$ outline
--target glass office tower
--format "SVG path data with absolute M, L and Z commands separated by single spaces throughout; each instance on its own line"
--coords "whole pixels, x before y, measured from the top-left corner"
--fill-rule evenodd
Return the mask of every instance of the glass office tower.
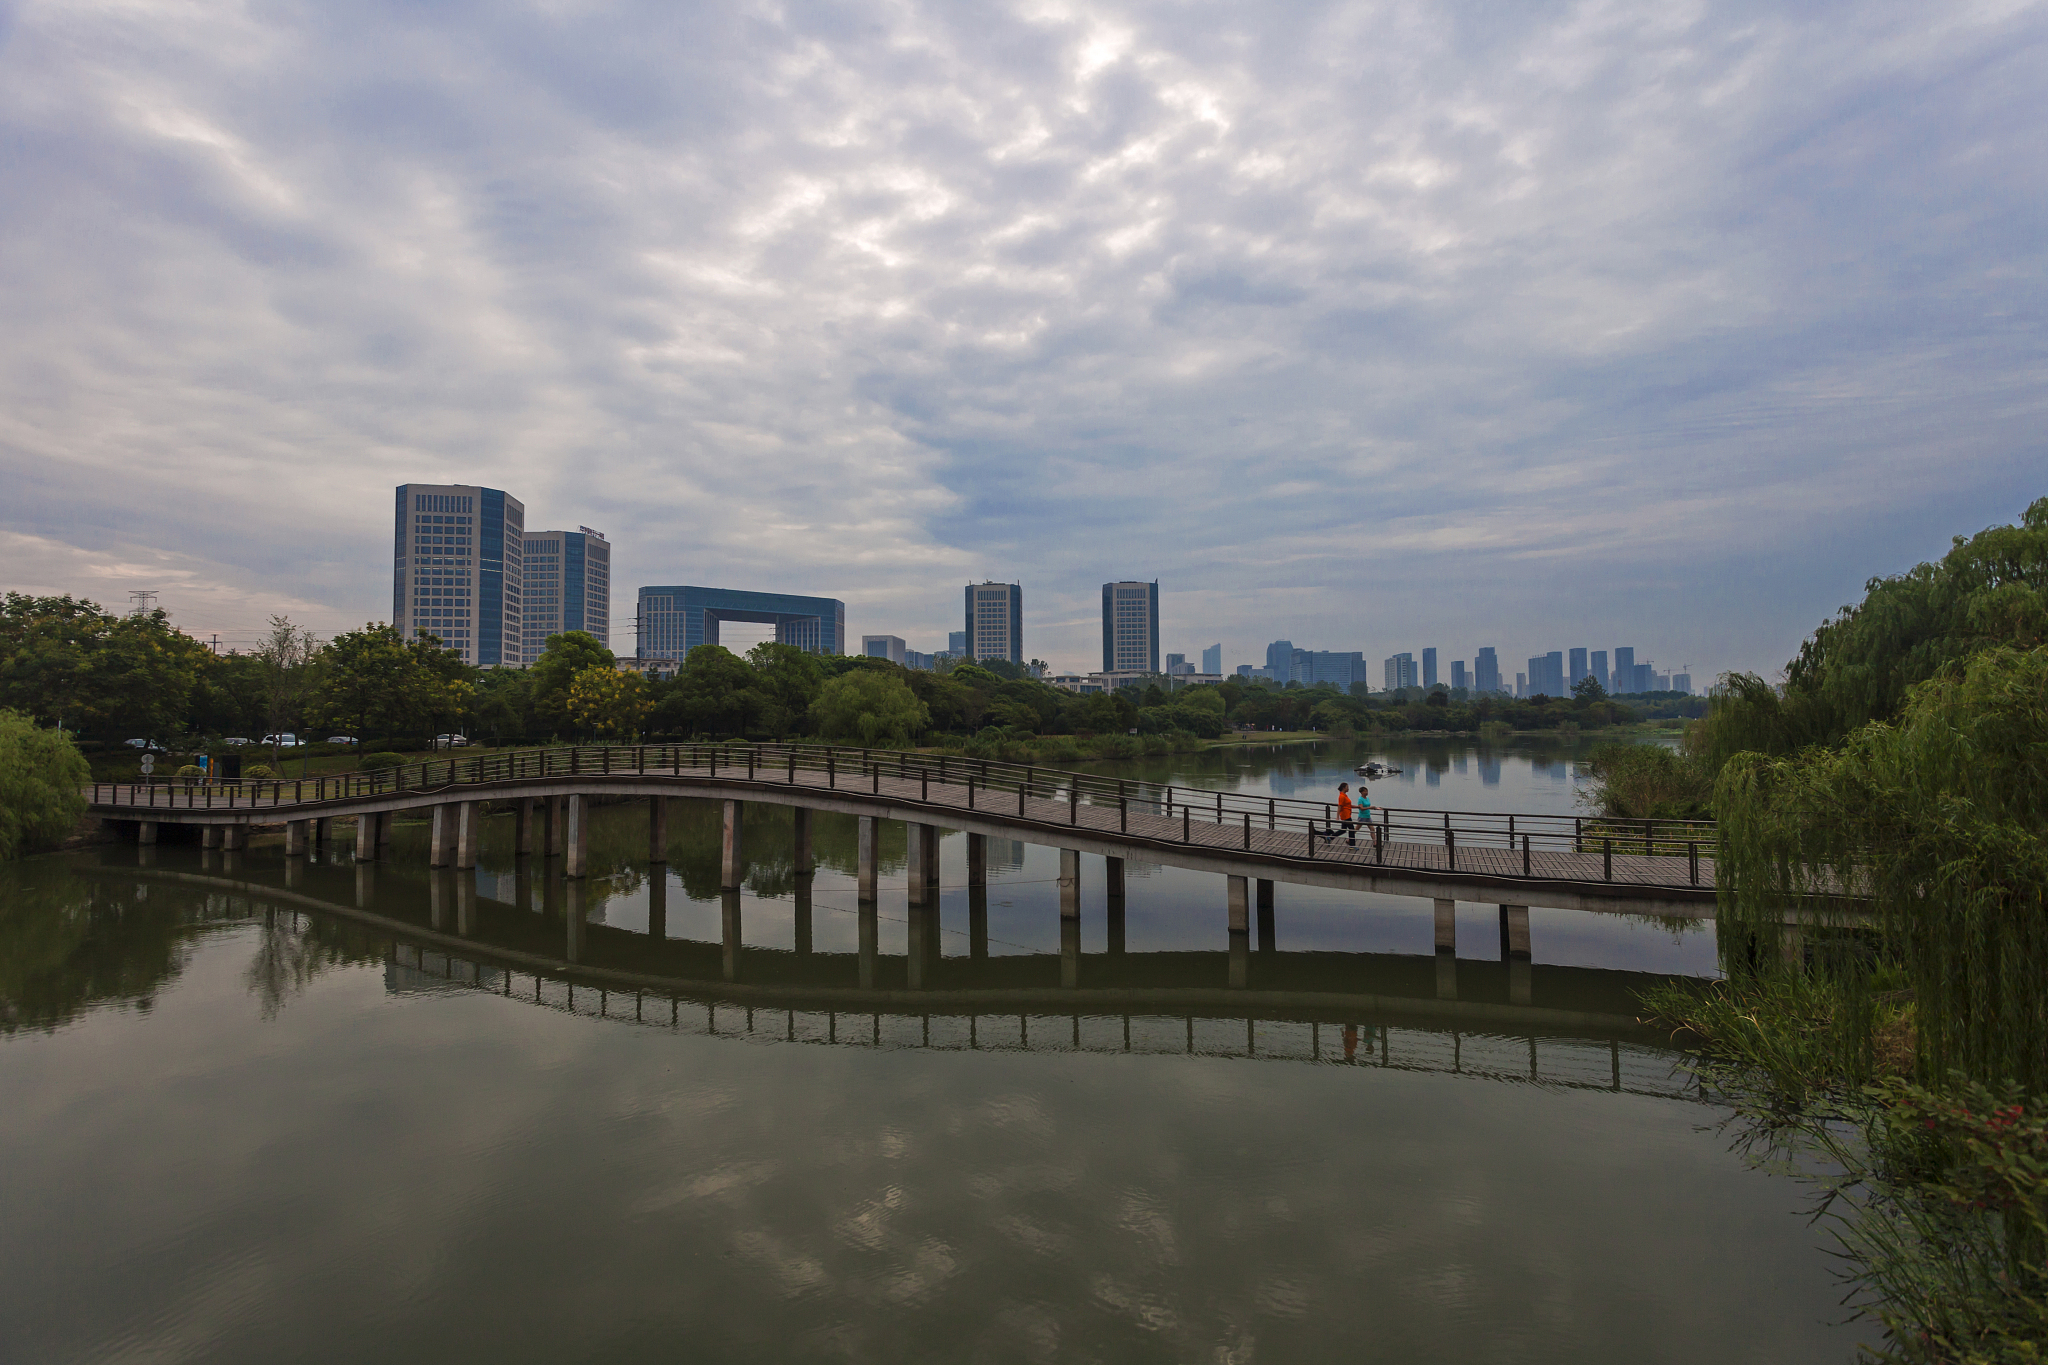
M 503 491 L 479 486 L 408 483 L 395 489 L 394 588 L 392 623 L 405 637 L 435 637 L 466 662 L 487 667 L 523 664 L 523 503 Z
M 1105 583 L 1102 588 L 1103 671 L 1159 673 L 1160 668 L 1158 598 L 1158 584 L 1155 580 L 1149 583 L 1134 581 Z
M 966 657 L 971 661 L 987 659 L 1005 659 L 1014 664 L 1023 665 L 1021 585 L 986 582 L 965 586 Z
M 609 598 L 610 545 L 604 535 L 586 526 L 574 531 L 533 531 L 524 536 L 524 615 L 522 649 L 524 662 L 530 663 L 539 657 L 549 636 L 568 631 L 585 631 L 610 648 Z
M 641 587 L 638 602 L 638 652 L 639 658 L 681 660 L 698 644 L 719 644 L 719 626 L 724 620 L 775 625 L 775 642 L 789 644 L 813 653 L 843 655 L 845 604 L 837 599 L 693 586 Z

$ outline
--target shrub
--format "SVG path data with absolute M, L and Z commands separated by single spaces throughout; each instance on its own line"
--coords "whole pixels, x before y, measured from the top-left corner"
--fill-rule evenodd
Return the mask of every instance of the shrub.
M 244 778 L 252 780 L 273 780 L 279 777 L 278 773 L 272 766 L 261 764 L 255 764 L 245 767 L 243 774 Z
M 390 752 L 378 752 L 363 755 L 359 762 L 359 769 L 363 771 L 378 771 L 402 767 L 407 761 L 403 755 Z
M 199 765 L 193 764 L 180 765 L 174 775 L 181 778 L 199 778 L 205 775 L 206 770 Z
M 85 813 L 87 802 L 80 788 L 90 780 L 89 764 L 60 730 L 38 728 L 28 716 L 0 709 L 0 860 L 55 846 L 71 833 Z

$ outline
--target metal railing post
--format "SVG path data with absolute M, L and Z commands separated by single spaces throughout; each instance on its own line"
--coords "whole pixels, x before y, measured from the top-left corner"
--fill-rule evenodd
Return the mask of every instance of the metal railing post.
M 1448 870 L 1456 871 L 1456 848 L 1454 831 L 1447 826 L 1444 832 L 1444 838 L 1447 855 Z
M 1613 881 L 1612 859 L 1613 855 L 1612 846 L 1613 842 L 1611 837 L 1604 837 L 1603 842 L 1603 859 L 1604 879 L 1609 882 Z
M 1078 778 L 1070 782 L 1069 794 L 1070 798 L 1070 826 L 1078 825 L 1078 809 L 1080 792 Z
M 1249 851 L 1251 844 L 1251 817 L 1250 812 L 1246 810 L 1243 814 L 1243 849 Z
M 1690 879 L 1690 884 L 1697 886 L 1699 882 L 1699 863 L 1698 844 L 1694 841 L 1688 841 L 1688 855 Z
M 1183 843 L 1191 843 L 1191 830 L 1190 807 L 1182 805 L 1183 823 Z
M 1525 877 L 1531 875 L 1531 851 L 1530 836 L 1526 833 L 1521 836 L 1522 842 L 1522 872 Z
M 1128 833 L 1128 803 L 1126 795 L 1119 793 L 1119 830 L 1124 833 Z

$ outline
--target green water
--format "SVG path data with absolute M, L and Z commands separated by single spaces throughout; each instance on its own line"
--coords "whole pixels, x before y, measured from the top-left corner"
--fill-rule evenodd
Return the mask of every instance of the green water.
M 898 867 L 886 867 L 865 994 L 845 828 L 819 817 L 820 873 L 805 887 L 777 856 L 773 812 L 750 818 L 750 887 L 729 907 L 709 882 L 709 816 L 678 802 L 673 866 L 650 869 L 637 808 L 597 811 L 590 884 L 572 893 L 545 861 L 513 858 L 507 820 L 491 819 L 476 873 L 427 872 L 422 827 L 401 825 L 389 859 L 360 874 L 340 848 L 292 869 L 274 844 L 224 856 L 169 842 L 143 867 L 132 844 L 0 867 L 0 1358 L 37 1361 L 194 1360 L 1674 1361 L 1846 1361 L 1867 1329 L 1840 1326 L 1839 1290 L 1796 1185 L 1745 1168 L 1661 1040 L 1626 1026 L 1628 989 L 1654 971 L 1684 970 L 1698 936 L 1600 916 L 1548 954 L 1540 931 L 1527 1011 L 1509 1008 L 1508 967 L 1480 934 L 1462 952 L 1455 1001 L 1438 1001 L 1423 904 L 1281 890 L 1275 930 L 1252 955 L 1257 1008 L 1232 1008 L 1214 888 L 1163 868 L 1134 876 L 1120 953 L 1084 869 L 1083 1008 L 1060 1003 L 1056 913 L 1040 849 L 997 850 L 979 931 L 953 838 L 931 946 L 936 1009 L 905 1002 L 913 926 Z M 739 915 L 736 981 L 720 938 Z

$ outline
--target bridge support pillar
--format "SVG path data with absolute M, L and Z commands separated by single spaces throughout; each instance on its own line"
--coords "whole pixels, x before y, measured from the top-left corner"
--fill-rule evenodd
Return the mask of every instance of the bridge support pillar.
M 535 813 L 535 801 L 530 798 L 522 798 L 515 803 L 515 856 L 526 856 L 533 853 Z
M 292 820 L 285 823 L 285 853 L 288 858 L 304 857 L 307 850 L 307 820 Z M 154 841 L 154 829 L 152 825 L 150 832 L 150 841 Z
M 452 881 L 445 867 L 435 867 L 430 871 L 429 892 L 430 927 L 438 932 L 447 932 L 449 903 L 453 896 Z
M 743 824 L 745 803 L 738 800 L 725 800 L 723 804 L 721 867 L 721 890 L 737 893 L 742 884 L 744 871 Z
M 326 847 L 330 840 L 331 830 L 329 817 L 317 817 L 309 820 L 309 837 L 311 848 L 316 855 Z
M 565 874 L 568 878 L 579 879 L 587 875 L 589 818 L 590 810 L 588 798 L 579 793 L 566 797 L 565 862 Z
M 218 850 L 221 845 L 221 826 L 208 824 L 201 827 L 201 847 L 205 850 Z
M 381 815 L 372 813 L 355 815 L 355 837 L 353 853 L 354 860 L 359 863 L 370 863 L 376 861 L 379 838 L 378 825 Z
M 651 864 L 665 864 L 668 860 L 668 797 L 656 795 L 648 798 L 649 837 L 649 860 Z
M 647 933 L 650 940 L 659 941 L 665 939 L 668 881 L 666 873 L 650 877 L 648 886 L 649 896 L 648 923 Z
M 1456 968 L 1456 924 L 1454 900 L 1436 899 L 1434 903 L 1436 994 L 1439 999 L 1452 1000 L 1457 999 Z
M 1060 915 L 1062 920 L 1078 920 L 1080 916 L 1080 855 L 1078 850 L 1061 849 L 1058 882 Z
M 395 812 L 383 812 L 376 817 L 375 830 L 376 840 L 375 845 L 380 859 L 387 855 L 393 842 L 395 827 Z
M 925 903 L 913 902 L 908 906 L 907 931 L 906 983 L 911 990 L 930 989 L 936 965 L 940 957 L 938 938 L 939 902 L 935 895 Z
M 459 871 L 453 877 L 457 933 L 466 938 L 476 935 L 477 896 L 476 879 L 473 872 L 464 873 Z
M 938 898 L 939 831 L 936 826 L 912 822 L 906 825 L 907 844 L 908 898 L 911 905 L 920 905 L 935 902 Z
M 1793 924 L 1780 925 L 1778 933 L 1778 945 L 1781 959 L 1786 965 L 1794 967 L 1803 967 L 1805 963 L 1805 947 L 1803 931 L 1799 925 Z
M 793 949 L 796 954 L 806 956 L 813 952 L 813 896 L 814 874 L 807 873 L 796 876 L 793 888 L 794 917 L 793 936 Z
M 857 899 L 864 905 L 874 903 L 878 898 L 878 817 L 858 816 Z
M 1528 906 L 1501 904 L 1499 910 L 1501 961 L 1530 961 L 1531 955 Z
M 987 880 L 987 857 L 986 836 L 969 832 L 966 837 L 967 843 L 967 880 L 969 888 L 985 888 Z
M 1274 882 L 1269 879 L 1256 879 L 1256 898 L 1258 950 L 1265 953 L 1276 952 L 1276 936 Z
M 159 822 L 153 821 L 140 821 L 137 825 L 137 843 L 141 846 L 149 846 L 158 843 Z
M 569 878 L 564 881 L 566 932 L 565 959 L 573 964 L 583 960 L 587 926 L 585 918 L 586 911 L 584 882 L 577 878 Z
M 355 866 L 355 883 L 354 896 L 356 908 L 365 910 L 370 909 L 375 895 L 375 863 L 368 861 L 362 861 Z
M 478 847 L 480 840 L 481 803 L 473 801 L 458 802 L 456 817 L 456 842 L 454 864 L 457 869 L 475 869 L 477 862 Z
M 864 990 L 874 990 L 878 952 L 878 903 L 871 897 L 864 897 L 857 902 L 859 986 Z M 861 817 L 864 826 L 874 822 L 866 817 Z
M 225 826 L 222 831 L 222 849 L 228 852 L 239 852 L 245 848 L 248 828 L 245 824 L 236 823 Z
M 1248 985 L 1249 951 L 1249 924 L 1250 914 L 1248 878 L 1241 876 L 1226 876 L 1227 886 L 1229 941 L 1229 986 L 1233 989 L 1243 989 Z
M 1105 857 L 1107 951 L 1114 955 L 1124 954 L 1126 946 L 1126 874 L 1125 859 L 1118 857 Z
M 1119 904 L 1124 900 L 1126 893 L 1126 871 L 1125 860 L 1120 857 L 1105 857 L 1106 881 L 1106 892 L 1109 899 L 1113 904 Z
M 740 890 L 736 887 L 721 891 L 722 909 L 722 971 L 725 981 L 736 981 L 740 980 L 742 945 L 742 911 Z
M 565 846 L 564 833 L 566 814 L 566 797 L 551 797 L 543 799 L 544 845 L 544 856 L 553 857 L 562 855 Z
M 456 803 L 442 803 L 434 806 L 431 811 L 429 866 L 436 869 L 448 867 L 453 860 L 456 837 Z
M 793 871 L 798 878 L 808 877 L 815 872 L 815 859 L 813 845 L 813 812 L 808 808 L 796 807 L 792 809 L 793 825 Z
M 284 864 L 284 882 L 287 890 L 300 890 L 305 879 L 305 860 L 288 858 Z
M 970 959 L 977 962 L 986 960 L 988 956 L 988 896 L 986 884 L 978 885 L 970 884 L 968 891 Z
M 1078 916 L 1063 916 L 1060 921 L 1061 951 L 1061 984 L 1063 989 L 1077 989 L 1080 984 L 1080 921 Z

